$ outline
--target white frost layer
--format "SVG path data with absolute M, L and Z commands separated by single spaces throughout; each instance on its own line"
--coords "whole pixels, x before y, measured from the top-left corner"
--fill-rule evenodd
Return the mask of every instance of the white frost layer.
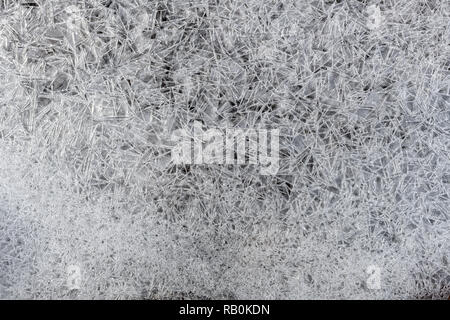
M 0 298 L 335 298 L 445 298 L 449 296 L 449 271 L 450 97 L 448 81 L 449 1 L 366 1 L 291 0 L 157 1 L 41 1 L 33 7 L 30 1 L 0 1 Z M 280 130 L 280 170 L 278 175 L 262 177 L 255 167 L 210 165 L 176 166 L 170 161 L 170 132 L 189 126 L 200 120 L 206 128 L 272 128 Z M 80 270 L 79 289 L 71 290 L 69 270 Z M 366 269 L 379 270 L 379 279 L 367 274 Z

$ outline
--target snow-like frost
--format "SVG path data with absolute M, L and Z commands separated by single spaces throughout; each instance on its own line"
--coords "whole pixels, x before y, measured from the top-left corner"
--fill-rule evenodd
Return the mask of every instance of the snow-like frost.
M 300 0 L 142 1 L 113 0 L 53 1 L 0 1 L 0 298 L 152 298 L 288 298 L 351 298 L 448 298 L 450 285 L 449 193 L 450 175 L 449 2 L 437 0 L 359 1 Z M 190 129 L 196 121 L 209 128 L 263 128 L 280 130 L 280 169 L 276 175 L 262 176 L 254 165 L 175 165 L 171 160 L 171 134 L 178 129 Z

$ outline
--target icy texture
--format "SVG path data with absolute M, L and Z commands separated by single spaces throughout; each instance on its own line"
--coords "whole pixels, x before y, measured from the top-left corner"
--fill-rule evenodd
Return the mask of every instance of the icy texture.
M 450 129 L 449 88 L 450 48 L 450 2 L 443 0 L 350 1 L 227 0 L 195 1 L 91 0 L 81 1 L 1 0 L 0 5 L 0 298 L 238 298 L 333 298 L 448 298 L 450 291 L 449 251 Z M 280 171 L 275 176 L 261 176 L 253 165 L 235 166 L 210 165 L 174 166 L 170 159 L 170 132 L 187 127 L 200 120 L 206 127 L 231 128 L 274 128 L 280 130 Z M 82 272 L 80 289 L 68 290 L 67 267 L 78 266 Z M 372 267 L 380 268 L 380 289 L 371 288 L 366 270 Z

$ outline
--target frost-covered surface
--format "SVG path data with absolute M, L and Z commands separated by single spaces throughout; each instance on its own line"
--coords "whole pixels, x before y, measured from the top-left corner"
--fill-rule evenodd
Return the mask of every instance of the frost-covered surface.
M 446 298 L 450 290 L 449 252 L 450 246 L 449 198 L 450 176 L 449 1 L 442 0 L 354 1 L 181 0 L 151 1 L 135 0 L 23 1 L 1 0 L 0 9 L 0 298 L 239 298 Z M 280 171 L 274 176 L 263 176 L 252 166 L 191 165 L 175 166 L 170 160 L 170 132 L 201 120 L 206 127 L 249 128 L 275 128 L 280 130 Z M 75 265 L 82 271 L 78 290 L 67 285 L 67 267 Z M 371 266 L 380 269 L 380 289 L 370 288 L 366 271 Z

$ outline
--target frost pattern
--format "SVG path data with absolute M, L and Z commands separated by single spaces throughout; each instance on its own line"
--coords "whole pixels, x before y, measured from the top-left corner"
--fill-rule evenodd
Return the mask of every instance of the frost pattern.
M 366 1 L 293 0 L 147 1 L 109 0 L 59 1 L 0 1 L 0 298 L 133 298 L 185 298 L 288 299 L 337 298 L 447 298 L 450 292 L 449 249 L 450 124 L 449 56 L 449 1 L 432 0 Z M 280 168 L 276 175 L 263 177 L 253 165 L 182 165 L 171 162 L 172 134 L 197 122 L 209 128 L 276 129 L 280 131 Z M 70 266 L 78 266 L 81 274 L 75 286 L 67 285 Z

